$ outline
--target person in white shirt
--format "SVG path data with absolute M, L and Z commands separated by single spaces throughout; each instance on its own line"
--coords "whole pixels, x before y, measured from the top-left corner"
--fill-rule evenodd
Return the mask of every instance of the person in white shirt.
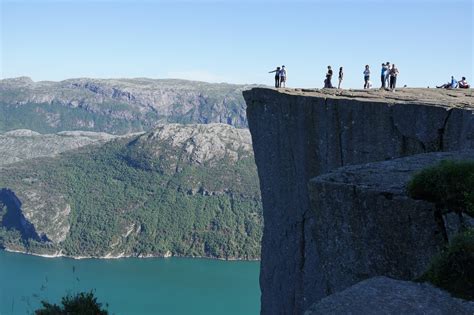
M 287 75 L 286 69 L 284 65 L 282 65 L 279 75 L 280 75 L 280 87 L 286 87 Z
M 390 62 L 386 62 L 387 71 L 385 73 L 385 78 L 386 82 L 385 87 L 388 88 L 389 88 L 390 78 Z
M 392 67 L 389 72 L 390 74 L 390 87 L 391 91 L 395 91 L 396 86 L 396 82 L 398 74 L 399 74 L 399 70 L 396 68 L 395 64 L 392 64 Z
M 381 89 L 385 89 L 386 87 L 386 78 L 388 71 L 389 70 L 387 65 L 384 63 L 382 63 L 381 76 Z
M 364 77 L 364 89 L 368 89 L 369 88 L 370 72 L 369 65 L 366 65 L 365 68 L 364 73 L 363 71 Z

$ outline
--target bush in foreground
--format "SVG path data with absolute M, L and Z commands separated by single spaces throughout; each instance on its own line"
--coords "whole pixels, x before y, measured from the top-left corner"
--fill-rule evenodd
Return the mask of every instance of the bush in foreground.
M 44 301 L 41 302 L 43 307 L 35 311 L 35 315 L 73 315 L 71 314 L 80 315 L 108 315 L 108 311 L 106 309 L 102 309 L 102 304 L 97 302 L 97 298 L 95 297 L 93 291 L 89 292 L 82 292 L 75 295 L 68 295 L 62 298 L 61 302 L 62 306 L 61 306 Z
M 450 245 L 433 260 L 428 271 L 419 279 L 422 281 L 428 281 L 441 288 L 445 289 L 456 297 L 472 300 L 474 300 L 474 229 L 470 228 L 454 237 Z
M 416 174 L 408 184 L 408 194 L 415 199 L 420 199 L 435 203 L 444 213 L 449 212 L 454 212 L 459 213 L 464 212 L 474 217 L 474 161 L 443 161 L 437 165 L 427 168 Z

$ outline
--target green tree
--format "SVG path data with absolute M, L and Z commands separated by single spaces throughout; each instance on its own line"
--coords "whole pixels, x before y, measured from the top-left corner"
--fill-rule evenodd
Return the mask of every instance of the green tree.
M 81 292 L 75 295 L 68 295 L 62 298 L 61 302 L 62 306 L 55 304 L 51 304 L 46 301 L 42 301 L 42 308 L 35 311 L 35 315 L 103 315 L 107 315 L 108 311 L 102 308 L 102 304 L 98 302 L 96 297 L 94 295 L 93 291 L 89 292 Z

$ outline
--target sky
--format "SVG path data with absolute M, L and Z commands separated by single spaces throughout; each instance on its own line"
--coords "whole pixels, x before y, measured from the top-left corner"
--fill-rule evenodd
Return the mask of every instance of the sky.
M 107 0 L 1 0 L 0 78 L 28 76 L 35 80 L 58 80 L 81 77 L 108 78 L 178 78 L 214 82 L 273 84 L 273 75 L 268 72 L 284 64 L 288 72 L 288 87 L 322 87 L 327 65 L 331 65 L 336 71 L 343 65 L 345 76 L 342 87 L 362 89 L 364 65 L 370 65 L 374 87 L 379 85 L 381 63 L 388 61 L 396 64 L 400 72 L 397 84 L 412 87 L 431 87 L 447 82 L 453 74 L 457 78 L 466 75 L 468 82 L 473 83 L 473 0 L 393 0 L 327 1 L 233 0 L 197 1 Z

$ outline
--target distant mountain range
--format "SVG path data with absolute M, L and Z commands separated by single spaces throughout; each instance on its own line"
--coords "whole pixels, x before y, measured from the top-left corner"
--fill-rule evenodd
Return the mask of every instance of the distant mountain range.
M 29 129 L 43 133 L 52 133 L 68 130 L 98 131 L 114 134 L 123 134 L 151 130 L 154 126 L 164 123 L 222 123 L 241 128 L 247 127 L 246 108 L 241 92 L 252 86 L 228 84 L 214 84 L 202 82 L 169 79 L 159 80 L 142 78 L 132 79 L 92 79 L 88 78 L 70 79 L 58 82 L 45 81 L 35 82 L 27 77 L 0 80 L 0 133 L 17 129 Z
M 146 133 L 118 137 L 102 133 L 82 132 L 62 132 L 57 134 L 43 135 L 27 130 L 13 131 L 0 136 L 0 153 L 3 159 L 0 164 L 0 246 L 8 249 L 45 255 L 65 255 L 77 257 L 173 256 L 198 256 L 227 259 L 258 259 L 260 254 L 260 241 L 262 233 L 262 208 L 258 180 L 249 131 L 222 124 L 192 125 L 168 124 L 158 126 Z M 39 94 L 27 96 L 38 101 Z M 31 91 L 26 87 L 25 97 Z M 54 91 L 55 95 L 62 95 L 60 91 Z M 48 103 L 46 99 L 41 99 L 42 104 Z M 101 115 L 95 112 L 91 117 Z

